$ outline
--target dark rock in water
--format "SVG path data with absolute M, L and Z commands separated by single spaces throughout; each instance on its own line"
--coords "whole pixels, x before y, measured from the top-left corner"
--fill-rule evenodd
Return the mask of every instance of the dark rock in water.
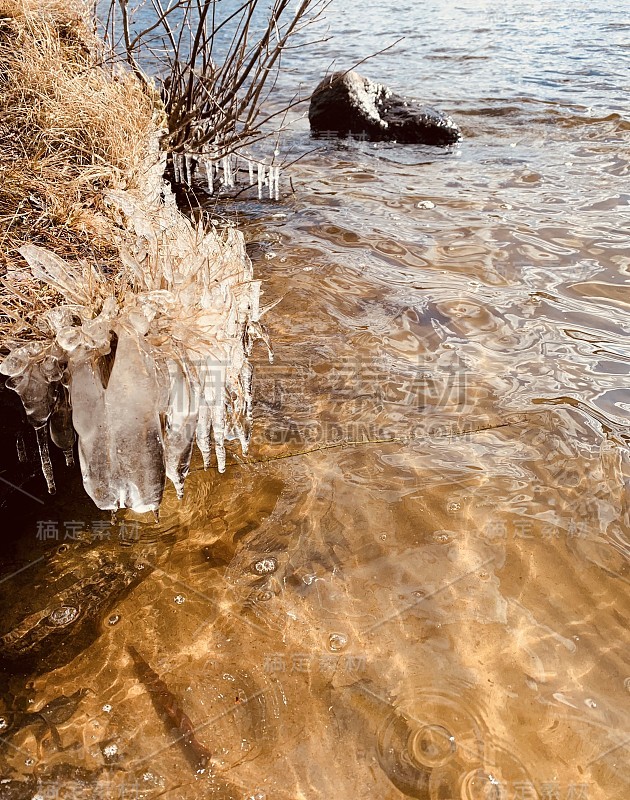
M 0 624 L 0 668 L 13 673 L 39 673 L 53 669 L 69 662 L 92 643 L 103 631 L 103 619 L 123 598 L 151 572 L 150 567 L 138 562 L 138 557 L 132 548 L 120 548 L 115 541 L 83 542 L 79 541 L 62 545 L 51 553 L 21 567 L 17 565 L 5 565 L 0 571 L 0 606 L 4 609 Z
M 324 79 L 315 90 L 310 101 L 309 119 L 313 133 L 329 133 L 362 135 L 373 141 L 390 141 L 445 146 L 459 141 L 461 137 L 460 129 L 449 116 L 438 110 L 424 106 L 394 93 L 386 87 L 368 80 L 354 71 L 344 73 L 339 71 Z

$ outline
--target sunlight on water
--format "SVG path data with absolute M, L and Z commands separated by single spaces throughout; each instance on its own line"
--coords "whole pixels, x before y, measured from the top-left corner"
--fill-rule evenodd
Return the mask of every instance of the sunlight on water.
M 471 2 L 397 3 L 394 15 L 372 0 L 360 6 L 339 0 L 329 11 L 332 39 L 290 54 L 279 97 L 289 96 L 300 79 L 311 89 L 332 62 L 344 68 L 404 33 L 407 37 L 396 50 L 361 67 L 367 76 L 443 108 L 460 123 L 466 138 L 452 151 L 345 140 L 312 141 L 300 118 L 281 145 L 289 160 L 301 155 L 279 205 L 241 199 L 230 208 L 238 213 L 267 302 L 283 298 L 267 319 L 277 359 L 270 366 L 262 349 L 256 354 L 255 427 L 247 461 L 233 448 L 225 476 L 194 464 L 181 504 L 169 488 L 159 524 L 133 513 L 116 523 L 91 507 L 71 475 L 56 497 L 18 511 L 2 578 L 1 797 L 321 798 L 611 800 L 628 796 L 630 670 L 627 633 L 629 568 L 628 461 L 630 293 L 628 289 L 629 132 L 621 47 L 627 40 L 626 8 L 618 3 Z M 27 485 L 36 500 L 46 496 L 39 477 Z M 149 667 L 135 664 L 130 645 Z

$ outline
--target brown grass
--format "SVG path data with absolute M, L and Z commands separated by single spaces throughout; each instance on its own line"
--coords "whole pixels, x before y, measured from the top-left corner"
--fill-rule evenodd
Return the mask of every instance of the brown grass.
M 154 104 L 137 79 L 129 74 L 108 74 L 99 64 L 98 42 L 94 36 L 83 4 L 61 0 L 1 0 L 0 5 L 0 278 L 4 287 L 0 304 L 0 339 L 17 336 L 28 338 L 29 323 L 45 308 L 58 301 L 51 291 L 34 282 L 17 248 L 27 243 L 42 245 L 70 261 L 82 258 L 101 265 L 106 271 L 119 257 L 108 234 L 102 193 L 108 188 L 126 186 L 142 155 L 151 125 Z M 18 318 L 26 319 L 27 323 L 15 328 Z

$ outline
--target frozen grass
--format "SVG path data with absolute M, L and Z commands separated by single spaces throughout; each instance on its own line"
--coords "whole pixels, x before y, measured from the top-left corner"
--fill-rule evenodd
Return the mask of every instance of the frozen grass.
M 110 227 L 102 218 L 108 214 L 103 201 L 105 189 L 125 187 L 139 164 L 151 126 L 153 101 L 136 79 L 123 73 L 113 76 L 99 67 L 99 49 L 83 5 L 60 0 L 2 2 L 0 6 L 0 276 L 5 289 L 1 303 L 0 335 L 5 348 L 9 339 L 30 337 L 32 319 L 59 299 L 51 289 L 33 281 L 18 248 L 27 243 L 41 245 L 68 259 L 83 258 L 99 264 L 106 271 L 116 264 L 117 252 L 111 241 Z
M 9 387 L 18 393 L 37 436 L 43 470 L 51 493 L 56 489 L 48 446 L 50 437 L 71 464 L 76 432 L 84 487 L 99 508 L 158 512 L 167 476 L 181 498 L 196 442 L 207 467 L 214 452 L 219 470 L 225 469 L 225 439 L 238 438 L 245 453 L 250 438 L 252 372 L 248 358 L 254 340 L 268 340 L 260 321 L 260 282 L 254 280 L 242 235 L 234 228 L 195 225 L 177 209 L 175 198 L 163 178 L 167 155 L 159 149 L 166 130 L 166 116 L 150 86 L 132 73 L 108 75 L 81 9 L 46 3 L 33 8 L 18 3 L 5 9 L 0 19 L 0 146 L 3 292 L 0 348 L 8 353 L 0 367 Z

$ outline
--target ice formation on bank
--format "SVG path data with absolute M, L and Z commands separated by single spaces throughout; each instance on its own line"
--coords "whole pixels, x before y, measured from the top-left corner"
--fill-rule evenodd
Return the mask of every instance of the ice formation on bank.
M 263 199 L 266 188 L 269 199 L 278 201 L 280 197 L 280 166 L 272 164 L 268 165 L 263 161 L 257 160 L 241 153 L 235 153 L 219 157 L 209 149 L 207 152 L 193 153 L 171 152 L 174 183 L 191 186 L 196 169 L 202 163 L 206 176 L 208 194 L 213 195 L 217 187 L 231 189 L 243 181 L 246 187 L 257 187 L 259 199 Z M 245 175 L 245 182 L 241 179 L 240 175 Z
M 246 452 L 250 435 L 252 369 L 248 359 L 254 341 L 259 338 L 270 346 L 260 322 L 260 282 L 254 280 L 242 235 L 234 228 L 206 230 L 193 224 L 177 210 L 173 196 L 161 180 L 162 165 L 156 164 L 158 181 L 148 182 L 140 193 L 113 189 L 105 196 L 120 224 L 116 229 L 121 260 L 119 275 L 106 275 L 88 263 L 70 264 L 51 252 L 31 244 L 20 249 L 34 278 L 60 293 L 64 302 L 40 315 L 33 340 L 16 342 L 0 367 L 9 387 L 18 393 L 37 436 L 43 469 L 50 491 L 55 489 L 48 449 L 48 434 L 71 460 L 75 431 L 84 488 L 100 509 L 132 508 L 136 511 L 158 510 L 167 476 L 181 498 L 196 442 L 208 467 L 213 443 L 219 471 L 225 470 L 225 439 L 237 437 Z

